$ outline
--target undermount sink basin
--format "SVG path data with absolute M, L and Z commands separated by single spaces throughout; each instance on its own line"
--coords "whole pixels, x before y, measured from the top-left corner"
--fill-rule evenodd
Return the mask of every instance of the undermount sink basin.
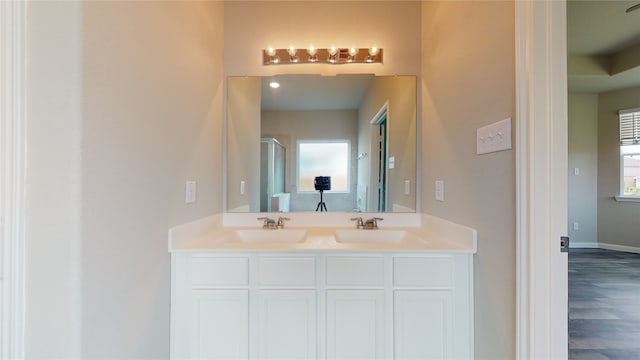
M 241 230 L 236 230 L 235 232 L 242 242 L 249 243 L 295 243 L 304 241 L 306 233 L 306 230 L 294 229 L 279 229 L 275 230 L 263 229 L 243 229 Z
M 406 230 L 336 230 L 335 233 L 336 241 L 343 243 L 395 243 L 400 242 L 406 235 Z

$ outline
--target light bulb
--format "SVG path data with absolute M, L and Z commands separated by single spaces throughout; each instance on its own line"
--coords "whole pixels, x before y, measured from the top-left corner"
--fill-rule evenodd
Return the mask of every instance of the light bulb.
M 348 50 L 348 54 L 353 57 L 354 57 L 358 54 L 359 50 L 356 48 L 353 47 Z
M 368 52 L 369 54 L 366 59 L 367 62 L 374 62 L 375 58 L 379 53 L 380 49 L 376 47 L 371 47 Z
M 276 51 L 273 47 L 269 47 L 266 51 L 267 55 L 271 56 L 271 57 L 275 56 L 276 52 Z
M 331 46 L 328 50 L 329 55 L 335 56 L 337 52 L 337 48 L 335 46 Z
M 308 55 L 308 61 L 313 63 L 318 61 L 317 52 L 318 49 L 316 48 L 312 45 L 311 44 L 307 50 Z
M 291 46 L 287 49 L 288 54 L 292 57 L 294 57 L 296 54 L 297 50 L 293 45 Z

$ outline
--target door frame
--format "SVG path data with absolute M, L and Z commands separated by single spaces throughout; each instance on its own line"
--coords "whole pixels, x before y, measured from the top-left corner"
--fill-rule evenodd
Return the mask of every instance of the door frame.
M 26 114 L 25 110 L 26 96 L 26 1 L 1 1 L 0 6 L 0 77 L 2 81 L 0 85 L 0 193 L 0 245 L 2 249 L 0 275 L 2 279 L 1 294 L 0 359 L 24 359 L 25 285 L 25 222 L 24 210 L 25 204 L 26 128 Z
M 566 0 L 553 1 L 515 1 L 516 63 L 516 184 L 517 213 L 516 248 L 517 294 L 516 359 L 568 359 L 568 283 L 567 254 L 559 251 L 560 236 L 567 234 L 567 173 L 568 165 L 567 135 Z

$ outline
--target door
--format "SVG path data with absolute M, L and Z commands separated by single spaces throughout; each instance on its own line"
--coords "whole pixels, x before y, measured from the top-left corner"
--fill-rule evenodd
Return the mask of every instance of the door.
M 370 188 L 373 189 L 371 195 L 372 199 L 371 204 L 372 209 L 369 211 L 385 212 L 387 207 L 386 201 L 387 197 L 387 172 L 390 167 L 387 151 L 388 134 L 387 127 L 388 119 L 387 115 L 388 111 L 388 103 L 385 103 L 375 115 L 370 122 L 371 126 L 371 151 L 373 155 L 371 161 L 371 169 Z
M 384 336 L 385 317 L 384 306 L 384 291 L 374 290 L 349 291 L 335 290 L 326 293 L 327 308 L 326 312 L 327 354 L 327 359 L 343 359 L 347 360 L 366 359 L 381 359 L 385 357 Z
M 442 290 L 430 290 L 408 291 L 394 291 L 394 359 L 400 360 L 405 359 L 451 359 L 453 355 L 453 329 L 452 296 L 450 291 Z
M 567 234 L 567 178 L 568 174 L 567 119 L 567 86 L 566 1 L 561 0 L 546 2 L 528 1 L 516 2 L 516 131 L 517 257 L 517 359 L 566 359 L 568 355 L 568 264 L 567 253 L 560 253 L 560 237 Z
M 227 360 L 236 359 L 248 359 L 249 339 L 249 317 L 248 290 L 192 290 L 191 315 L 189 325 L 190 354 L 186 357 L 192 359 L 223 359 Z
M 316 290 L 263 290 L 258 292 L 258 327 L 259 359 L 316 359 Z

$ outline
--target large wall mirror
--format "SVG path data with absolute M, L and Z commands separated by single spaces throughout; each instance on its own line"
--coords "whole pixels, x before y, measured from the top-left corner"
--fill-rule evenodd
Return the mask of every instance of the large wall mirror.
M 284 75 L 265 77 L 228 77 L 227 82 L 227 212 L 330 211 L 395 212 L 416 212 L 416 147 L 417 97 L 415 76 L 376 76 L 367 74 L 330 76 L 308 75 Z M 319 191 L 317 180 L 320 176 L 323 180 L 330 179 L 329 190 Z

